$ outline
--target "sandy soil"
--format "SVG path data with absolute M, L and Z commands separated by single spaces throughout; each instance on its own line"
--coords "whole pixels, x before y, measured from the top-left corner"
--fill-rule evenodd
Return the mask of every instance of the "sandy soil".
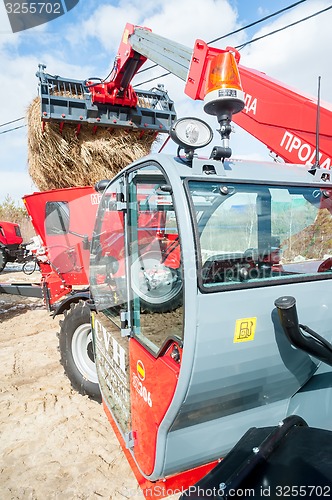
M 92 499 L 99 498 L 144 500 L 143 496 L 104 413 L 101 405 L 74 392 L 60 365 L 57 344 L 58 319 L 52 319 L 44 308 L 41 300 L 0 294 L 0 370 L 1 376 L 0 407 L 0 499 L 5 500 L 14 499 L 33 500 Z M 22 272 L 4 271 L 0 276 L 0 282 L 39 281 L 38 272 L 26 277 Z M 174 495 L 168 499 L 175 500 L 179 495 Z

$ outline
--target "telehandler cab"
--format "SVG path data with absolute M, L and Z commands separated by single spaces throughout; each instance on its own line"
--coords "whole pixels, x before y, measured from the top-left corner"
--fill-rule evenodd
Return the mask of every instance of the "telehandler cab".
M 207 474 L 234 446 L 249 428 L 275 426 L 289 416 L 298 415 L 312 426 L 328 431 L 332 430 L 330 415 L 332 390 L 331 301 L 326 290 L 331 279 L 332 248 L 330 236 L 332 205 L 332 185 L 329 171 L 318 167 L 252 162 L 232 159 L 229 144 L 232 116 L 244 108 L 244 98 L 235 58 L 232 53 L 210 53 L 199 85 L 190 75 L 199 58 L 194 50 L 186 86 L 196 84 L 196 98 L 204 93 L 204 109 L 208 114 L 215 115 L 220 126 L 221 145 L 211 147 L 210 158 L 200 158 L 195 150 L 212 142 L 213 132 L 207 123 L 194 118 L 182 118 L 172 125 L 169 133 L 178 146 L 177 155 L 152 154 L 128 166 L 106 186 L 102 182 L 99 188 L 102 193 L 91 249 L 90 286 L 93 307 L 92 328 L 96 366 L 104 407 L 147 497 L 159 498 L 161 485 L 165 496 L 169 491 L 190 486 Z M 298 342 L 287 331 L 287 317 L 280 321 L 277 311 L 287 310 L 287 296 L 296 296 L 301 323 L 311 325 L 305 328 L 307 338 Z M 148 310 L 145 304 L 153 301 L 161 290 L 168 299 L 162 309 Z M 325 449 L 324 460 L 331 472 L 331 460 Z M 216 475 L 216 484 L 221 484 L 222 476 Z
M 201 474 L 227 454 L 248 428 L 275 425 L 289 415 L 298 414 L 312 426 L 331 430 L 332 372 L 331 347 L 321 346 L 327 357 L 314 347 L 321 341 L 311 337 L 309 350 L 300 343 L 294 348 L 292 339 L 284 334 L 274 303 L 281 296 L 296 296 L 301 322 L 320 332 L 327 341 L 331 340 L 331 301 L 327 289 L 332 278 L 330 236 L 323 227 L 331 227 L 332 184 L 319 169 L 314 176 L 304 166 L 274 164 L 198 157 L 194 152 L 194 144 L 210 140 L 207 125 L 193 119 L 182 119 L 176 125 L 187 152 L 184 156 L 151 155 L 129 166 L 108 184 L 101 199 L 92 245 L 90 267 L 90 288 L 96 313 L 91 316 L 98 377 L 106 413 L 115 425 L 140 474 L 150 481 L 173 481 L 172 476 L 179 474 L 176 485 L 185 485 L 191 470 L 190 481 Z M 163 289 L 168 291 L 168 307 L 150 312 L 144 305 Z

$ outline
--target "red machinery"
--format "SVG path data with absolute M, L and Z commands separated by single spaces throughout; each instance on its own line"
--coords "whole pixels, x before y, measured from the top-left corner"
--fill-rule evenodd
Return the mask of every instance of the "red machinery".
M 93 268 L 92 293 L 101 314 L 94 315 L 93 325 L 95 345 L 99 354 L 99 377 L 105 402 L 105 410 L 117 433 L 132 466 L 147 494 L 155 487 L 155 497 L 163 485 L 170 488 L 192 483 L 213 467 L 214 461 L 193 470 L 188 465 L 198 466 L 200 454 L 184 465 L 177 464 L 175 436 L 178 432 L 180 445 L 194 435 L 193 429 L 206 408 L 192 400 L 193 412 L 186 398 L 194 379 L 200 384 L 199 369 L 204 373 L 214 348 L 207 338 L 219 325 L 210 326 L 208 318 L 214 321 L 214 313 L 219 307 L 216 296 L 198 293 L 191 314 L 207 305 L 211 296 L 215 308 L 206 309 L 205 339 L 203 334 L 199 345 L 192 347 L 190 333 L 185 341 L 190 347 L 182 346 L 176 336 L 169 338 L 152 357 L 140 336 L 140 289 L 136 287 L 135 274 L 147 274 L 147 265 L 140 255 L 140 265 L 135 266 L 140 250 L 140 218 L 138 213 L 133 214 L 140 188 L 140 178 L 151 177 L 151 196 L 163 196 L 160 191 L 173 195 L 173 187 L 161 175 L 145 172 L 143 160 L 141 173 L 138 161 L 111 183 L 103 198 L 104 205 L 99 211 L 92 256 Z M 156 35 L 143 28 L 127 25 L 115 64 L 112 81 L 94 85 L 90 82 L 80 82 L 89 99 L 80 99 L 80 116 L 76 111 L 77 97 L 66 97 L 67 112 L 52 91 L 55 82 L 47 86 L 48 75 L 40 74 L 42 94 L 42 120 L 59 120 L 62 127 L 66 120 L 80 125 L 86 121 L 95 125 L 144 128 L 130 81 L 146 56 L 186 82 L 185 92 L 192 98 L 203 100 L 206 112 L 217 116 L 223 145 L 213 149 L 209 163 L 198 163 L 195 171 L 192 149 L 183 146 L 187 162 L 179 174 L 193 182 L 193 178 L 201 176 L 205 185 L 209 174 L 216 182 L 205 201 L 207 205 L 218 192 L 227 196 L 235 191 L 231 184 L 224 192 L 219 184 L 223 174 L 223 161 L 232 154 L 228 146 L 232 118 L 262 141 L 284 160 L 310 164 L 315 163 L 317 105 L 314 101 L 257 72 L 238 66 L 245 94 L 243 94 L 237 68 L 239 57 L 234 49 L 221 50 L 208 47 L 204 42 L 197 40 L 193 51 Z M 224 323 L 233 306 L 232 297 L 247 279 L 252 264 L 255 272 L 251 279 L 269 279 L 269 265 L 280 269 L 278 253 L 268 252 L 260 262 L 262 275 L 256 270 L 255 251 L 250 247 L 244 258 L 247 268 L 237 261 L 238 268 L 228 276 L 229 262 L 219 256 L 220 269 L 215 266 L 215 274 L 225 275 L 230 282 L 235 279 L 234 291 L 222 293 L 218 299 L 226 305 L 219 320 L 224 326 L 221 330 L 228 333 L 214 340 L 233 343 L 234 330 Z M 332 119 L 331 108 L 321 104 L 321 167 L 329 169 L 328 149 Z M 171 408 L 179 402 L 173 400 L 188 357 L 192 355 L 192 371 L 187 370 L 188 388 L 181 393 L 183 407 L 177 406 L 172 417 L 176 424 L 172 430 L 170 421 L 163 420 Z M 271 233 L 271 225 L 265 225 L 272 213 L 266 211 L 270 198 L 262 196 L 256 208 L 264 247 L 264 233 Z M 247 318 L 243 312 L 244 319 L 237 319 L 239 336 L 251 337 L 250 329 L 257 318 Z M 219 378 L 227 375 L 221 364 L 216 372 L 219 377 L 206 386 L 206 402 L 212 392 L 218 400 L 218 391 L 213 392 L 213 384 L 224 390 Z M 268 182 L 262 168 L 255 173 L 261 187 Z M 126 236 L 119 240 L 122 253 L 115 251 L 114 239 L 119 231 Z M 124 261 L 126 253 L 135 255 L 129 274 Z M 246 187 L 252 181 L 251 173 L 242 169 L 241 175 Z M 197 214 L 204 211 L 203 195 L 198 197 Z M 235 355 L 233 361 L 238 368 L 234 377 L 241 377 L 241 366 Z M 126 289 L 129 280 L 128 305 L 122 303 Z M 270 310 L 264 317 L 267 331 L 270 327 Z M 193 330 L 201 328 L 202 318 L 197 317 Z M 216 415 L 222 415 L 224 408 L 221 400 L 220 406 L 215 409 Z M 197 360 L 204 349 L 206 357 L 201 366 Z M 310 176 L 304 168 L 303 178 L 308 185 Z M 287 180 L 280 172 L 278 187 Z M 206 428 L 214 418 L 204 416 Z M 207 446 L 206 442 L 198 430 L 202 447 Z M 110 208 L 110 201 L 117 201 L 113 213 Z M 246 298 L 237 306 L 246 308 Z M 218 343 L 221 358 L 226 354 Z M 275 348 L 274 339 L 271 335 L 271 350 Z M 211 441 L 217 439 L 216 434 L 210 433 Z M 272 243 L 272 236 L 269 241 L 270 250 L 275 247 Z M 189 226 L 183 221 L 182 231 Z M 325 179 L 317 175 L 317 183 Z M 118 261 L 119 267 L 114 265 L 114 258 Z M 157 130 L 158 126 L 155 122 L 151 125 Z M 192 447 L 199 446 L 191 440 Z M 152 392 L 156 395 L 152 404 Z M 111 216 L 117 220 L 110 223 Z M 172 175 L 169 167 L 168 178 Z
M 237 73 L 238 53 L 233 49 L 220 50 L 209 47 L 201 40 L 197 40 L 193 50 L 153 34 L 150 30 L 127 24 L 115 63 L 112 78 L 109 82 L 76 81 L 53 77 L 44 73 L 44 67 L 40 67 L 41 114 L 44 125 L 48 120 L 60 122 L 61 129 L 67 121 L 77 124 L 78 129 L 87 122 L 95 126 L 120 127 L 128 129 L 167 131 L 173 124 L 175 117 L 173 106 L 166 93 L 161 89 L 145 93 L 135 91 L 130 82 L 147 57 L 186 82 L 185 92 L 193 99 L 204 100 L 204 107 L 209 114 L 216 115 L 219 123 L 222 146 L 213 149 L 211 159 L 217 161 L 229 157 L 231 153 L 228 142 L 234 112 L 234 121 L 251 133 L 287 162 L 310 164 L 315 162 L 317 104 L 314 100 L 294 91 L 256 71 L 239 66 L 244 93 Z M 45 274 L 51 278 L 56 271 L 54 301 L 71 291 L 71 281 L 78 285 L 88 284 L 84 266 L 89 230 L 84 216 L 81 227 L 70 228 L 64 223 L 57 234 L 49 234 L 46 242 L 49 249 L 50 262 L 45 262 Z M 157 410 L 158 427 L 172 398 L 178 380 L 182 360 L 177 355 L 172 338 L 170 345 L 175 353 L 165 366 L 160 358 L 160 364 L 172 374 L 169 380 L 163 379 L 165 399 Z M 104 280 L 107 273 L 116 274 L 112 269 L 104 274 L 103 257 L 119 257 L 107 253 L 107 240 L 114 250 L 114 233 L 111 226 L 109 236 L 102 231 L 99 242 L 105 251 L 101 253 L 94 247 L 95 286 L 104 285 L 117 301 L 112 282 Z M 329 146 L 331 139 L 332 112 L 328 105 L 322 104 L 320 109 L 321 167 L 330 168 Z M 191 484 L 214 466 L 212 462 L 200 468 L 183 472 L 181 478 L 184 484 Z M 121 315 L 121 334 L 115 343 L 117 351 L 113 355 L 121 360 L 121 342 L 126 342 L 126 312 Z M 114 191 L 117 214 L 125 213 L 125 193 L 118 185 L 119 190 Z M 177 237 L 164 232 L 161 236 L 166 254 Z M 103 325 L 99 324 L 96 335 L 109 346 L 111 337 Z M 65 214 L 64 201 L 54 198 L 54 209 L 48 215 Z M 134 339 L 131 357 L 148 356 L 139 343 Z M 178 247 L 167 263 L 169 268 L 177 269 L 180 253 Z M 144 397 L 142 385 L 135 378 L 134 397 Z M 149 487 L 149 470 L 144 478 L 138 469 L 133 466 L 143 485 Z M 86 327 L 86 350 L 91 354 L 91 331 Z M 219 165 L 207 165 L 205 175 L 215 175 Z M 148 470 L 154 468 L 154 449 L 147 458 Z M 72 332 L 63 346 L 69 350 L 76 333 Z M 136 435 L 128 435 L 127 447 L 132 448 Z M 86 325 L 89 317 L 89 309 L 85 308 L 82 324 Z M 167 480 L 167 485 L 179 485 L 179 477 Z M 140 375 L 141 365 L 135 364 L 130 369 Z M 121 266 L 118 272 L 125 278 L 124 263 L 119 259 Z M 149 102 L 149 106 L 143 107 L 136 105 L 145 100 Z M 112 214 L 106 209 L 104 223 Z M 52 198 L 44 198 L 43 204 L 52 203 Z M 38 233 L 45 234 L 45 228 L 39 225 Z M 136 267 L 138 272 L 145 268 L 145 263 Z M 170 186 L 161 183 L 160 188 L 167 190 Z M 132 454 L 127 450 L 128 459 L 133 463 Z M 118 244 L 124 247 L 124 237 Z M 142 415 L 145 411 L 144 404 L 139 400 L 142 405 Z M 110 411 L 106 408 L 107 415 L 112 419 Z M 80 326 L 77 316 L 76 331 Z M 191 155 L 189 147 L 185 155 Z M 134 292 L 139 295 L 138 287 Z M 261 209 L 265 207 L 263 199 Z M 27 206 L 30 200 L 26 197 Z
M 197 40 L 192 49 L 154 34 L 149 29 L 127 24 L 123 36 L 115 61 L 111 80 L 98 82 L 69 80 L 45 74 L 43 65 L 39 70 L 42 121 L 59 121 L 61 127 L 67 121 L 76 123 L 79 128 L 86 122 L 96 126 L 121 127 L 132 129 L 167 131 L 175 117 L 173 103 L 161 88 L 145 93 L 132 87 L 131 81 L 147 57 L 186 82 L 185 93 L 194 100 L 205 100 L 205 105 L 209 106 L 205 93 L 211 91 L 222 75 L 224 90 L 218 91 L 219 95 L 232 96 L 233 103 L 238 102 L 238 110 L 243 108 L 242 99 L 245 103 L 243 111 L 234 113 L 234 121 L 262 142 L 279 157 L 290 163 L 315 164 L 317 100 L 293 89 L 259 71 L 239 65 L 240 56 L 236 50 L 229 47 L 224 50 L 209 47 L 203 40 Z M 328 103 L 320 103 L 320 164 L 322 168 L 329 168 L 331 163 L 330 154 L 331 149 L 332 109 Z M 244 94 L 240 91 L 239 81 L 229 90 L 227 81 L 234 76 L 234 66 L 239 69 Z M 221 133 L 227 137 L 230 133 L 229 118 L 232 112 L 221 120 Z M 229 74 L 219 73 L 224 58 L 230 59 L 233 69 Z M 149 107 L 141 107 L 141 101 L 151 102 Z M 218 113 L 211 104 L 210 114 Z M 215 74 L 211 80 L 211 68 Z M 65 94 L 59 98 L 60 90 Z
M 3 270 L 7 262 L 23 262 L 25 257 L 27 253 L 24 245 L 22 245 L 23 241 L 19 225 L 15 223 L 3 221 L 0 221 L 0 272 Z
M 42 288 L 46 291 L 44 298 L 48 310 L 53 310 L 60 299 L 81 287 L 86 287 L 88 283 L 89 257 L 89 244 L 91 237 L 99 198 L 92 187 L 73 188 L 61 189 L 34 193 L 23 197 L 24 204 L 33 224 L 35 230 L 41 241 L 41 246 L 35 252 L 42 275 Z
M 37 283 L 0 283 L 0 293 L 42 298 L 48 311 L 52 311 L 53 316 L 64 314 L 64 320 L 60 322 L 60 344 L 61 362 L 74 388 L 83 394 L 87 394 L 95 399 L 100 399 L 93 360 L 89 309 L 85 304 L 90 296 L 88 288 L 89 262 L 89 250 L 95 219 L 100 197 L 92 187 L 78 187 L 40 192 L 25 196 L 23 200 L 37 235 L 30 246 L 30 250 L 41 272 L 41 281 Z
M 175 119 L 174 105 L 164 90 L 160 87 L 149 92 L 134 90 L 131 81 L 144 62 L 149 58 L 186 82 L 185 91 L 192 99 L 205 101 L 205 108 L 209 113 L 218 115 L 218 99 L 230 99 L 232 104 L 222 116 L 218 116 L 221 137 L 226 148 L 231 130 L 230 123 L 231 119 L 261 141 L 271 150 L 288 163 L 314 164 L 316 157 L 316 128 L 317 105 L 316 100 L 284 85 L 262 73 L 239 65 L 240 55 L 235 49 L 228 47 L 224 50 L 209 47 L 203 40 L 196 40 L 193 50 L 152 33 L 150 29 L 140 27 L 127 23 L 109 81 L 76 81 L 46 74 L 41 64 L 39 73 L 41 101 L 41 117 L 44 125 L 49 121 L 59 121 L 61 130 L 66 122 L 77 123 L 78 132 L 85 122 L 96 126 L 119 127 L 137 130 L 154 130 L 158 133 L 168 131 Z M 58 238 L 57 250 L 52 242 L 51 258 L 53 271 L 58 277 L 47 279 L 53 290 L 48 304 L 53 304 L 71 290 L 72 284 L 87 284 L 88 280 L 84 271 L 78 272 L 79 264 L 73 263 L 71 255 L 80 260 L 82 249 L 73 250 L 72 246 L 74 235 L 68 236 L 63 241 L 63 235 L 50 237 L 54 241 Z M 332 120 L 332 107 L 323 102 L 320 106 L 320 167 L 330 169 L 330 160 Z M 86 225 L 76 232 L 84 234 L 88 237 L 91 233 L 93 218 L 88 218 Z M 37 232 L 44 241 L 45 232 L 35 214 L 32 218 Z M 62 263 L 66 254 L 67 266 L 58 273 L 56 252 L 61 255 Z M 36 194 L 25 198 L 28 210 L 30 202 L 37 203 Z M 226 59 L 230 65 L 230 70 L 222 69 Z M 44 195 L 39 194 L 37 199 L 45 201 Z
M 234 116 L 234 122 L 243 128 L 262 142 L 271 150 L 288 163 L 315 164 L 316 154 L 316 132 L 317 100 L 311 96 L 307 96 L 269 77 L 263 73 L 239 65 L 242 84 L 245 91 L 245 107 L 243 112 Z M 320 116 L 319 133 L 319 160 L 321 168 L 331 169 L 331 162 L 332 140 L 331 134 L 332 120 L 332 106 L 328 103 L 321 103 L 319 112 Z
M 87 287 L 89 267 L 89 242 L 91 238 L 95 217 L 100 197 L 92 187 L 83 187 L 54 190 L 34 193 L 23 198 L 24 204 L 33 224 L 37 237 L 31 247 L 33 255 L 39 266 L 42 276 L 41 283 L 33 285 L 24 283 L 12 285 L 1 283 L 0 292 L 14 294 L 38 297 L 42 297 L 48 310 L 58 313 L 69 307 L 65 300 L 59 307 L 59 300 L 69 295 L 68 304 L 72 301 L 74 293 L 77 302 L 81 297 L 86 298 L 87 294 L 81 289 Z M 5 228 L 11 227 L 13 232 L 19 230 L 17 225 L 6 223 Z M 16 236 L 17 240 L 22 241 L 21 236 Z

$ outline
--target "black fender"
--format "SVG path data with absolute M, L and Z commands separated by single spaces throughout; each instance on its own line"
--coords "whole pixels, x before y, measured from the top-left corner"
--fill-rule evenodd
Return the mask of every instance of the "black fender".
M 64 311 L 69 309 L 71 304 L 73 303 L 77 303 L 81 300 L 85 301 L 90 300 L 90 293 L 89 289 L 84 289 L 86 290 L 81 290 L 70 293 L 69 295 L 58 304 L 56 306 L 53 312 L 53 318 L 54 318 L 58 315 L 63 313 Z

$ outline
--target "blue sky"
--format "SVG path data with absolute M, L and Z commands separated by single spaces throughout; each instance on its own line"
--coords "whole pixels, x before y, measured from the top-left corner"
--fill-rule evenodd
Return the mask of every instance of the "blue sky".
M 279 0 L 170 0 L 125 0 L 114 1 L 98 0 L 80 0 L 79 4 L 70 12 L 52 22 L 12 35 L 3 2 L 0 3 L 0 63 L 2 70 L 0 76 L 1 101 L 0 124 L 25 116 L 27 107 L 38 92 L 38 81 L 35 75 L 39 62 L 47 65 L 47 72 L 71 78 L 85 79 L 92 76 L 105 77 L 112 66 L 125 24 L 129 22 L 151 28 L 154 32 L 191 47 L 197 37 L 209 41 L 279 10 L 295 2 Z M 261 71 L 306 93 L 316 94 L 317 75 L 322 75 L 322 99 L 332 103 L 332 68 L 330 63 L 332 40 L 332 10 L 320 16 L 246 47 L 241 53 L 241 64 Z M 26 127 L 18 130 L 0 135 L 1 178 L 0 189 L 0 204 L 7 194 L 16 200 L 36 189 L 28 175 Z M 215 44 L 216 47 L 223 48 L 227 45 L 235 46 L 309 15 L 330 5 L 328 0 L 307 0 L 288 12 Z M 263 159 L 269 158 L 267 149 L 247 133 L 236 128 L 232 140 L 233 156 Z M 163 83 L 175 101 L 178 116 L 192 115 L 194 111 L 201 113 L 201 103 L 195 103 L 183 94 L 183 83 L 173 77 L 167 77 L 155 83 Z M 158 75 L 163 72 L 160 68 L 144 74 L 144 79 Z M 142 81 L 142 75 L 136 77 L 135 83 Z M 0 132 L 6 131 L 9 127 L 0 127 Z

